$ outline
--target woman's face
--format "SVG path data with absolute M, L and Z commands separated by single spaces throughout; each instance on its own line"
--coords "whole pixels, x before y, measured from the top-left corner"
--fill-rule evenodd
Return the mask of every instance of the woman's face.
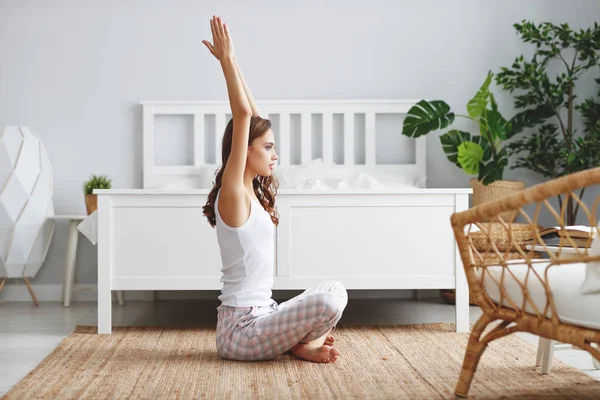
M 274 135 L 271 129 L 269 129 L 260 137 L 256 138 L 248 148 L 248 152 L 246 168 L 251 170 L 254 174 L 266 177 L 270 176 L 272 173 L 278 156 L 275 151 L 275 144 Z

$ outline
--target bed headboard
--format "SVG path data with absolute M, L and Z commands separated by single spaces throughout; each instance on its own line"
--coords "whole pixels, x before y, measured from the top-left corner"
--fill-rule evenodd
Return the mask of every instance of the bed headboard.
M 426 146 L 425 137 L 414 139 L 402 137 L 407 147 L 414 147 L 414 152 L 409 163 L 379 163 L 376 156 L 377 138 L 377 118 L 383 115 L 396 114 L 403 117 L 417 101 L 413 100 L 392 99 L 388 100 L 306 100 L 266 101 L 258 103 L 262 115 L 273 120 L 279 162 L 281 166 L 304 163 L 320 157 L 326 163 L 331 163 L 342 158 L 341 164 L 391 170 L 415 176 L 416 186 L 425 187 L 426 177 Z M 221 138 L 231 113 L 228 101 L 142 101 L 143 115 L 143 188 L 161 187 L 174 180 L 201 174 L 201 166 L 208 164 L 220 164 L 221 154 Z M 158 165 L 155 160 L 156 144 L 156 116 L 171 116 L 175 115 L 191 117 L 193 152 L 193 162 L 188 165 Z M 341 126 L 343 152 L 335 147 L 334 121 L 338 122 L 336 126 Z M 363 144 L 364 154 L 356 158 L 357 144 Z M 313 145 L 319 145 L 322 154 L 314 156 Z M 365 139 L 358 143 L 356 133 L 360 130 Z M 319 143 L 314 143 L 315 130 L 320 131 Z M 299 157 L 293 155 L 291 145 L 295 138 L 294 151 L 300 151 Z M 401 136 L 402 122 L 397 124 L 397 135 Z M 299 125 L 294 138 L 289 134 Z M 212 123 L 212 129 L 207 129 L 209 117 Z

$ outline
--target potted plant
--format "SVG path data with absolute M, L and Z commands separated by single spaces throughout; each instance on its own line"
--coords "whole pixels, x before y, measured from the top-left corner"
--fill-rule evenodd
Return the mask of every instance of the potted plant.
M 92 193 L 94 189 L 110 189 L 112 181 L 103 175 L 100 176 L 92 174 L 90 178 L 83 183 L 83 189 L 85 197 L 86 208 L 88 216 L 92 213 L 97 210 L 97 195 Z
M 511 150 L 506 142 L 516 134 L 523 130 L 522 117 L 518 115 L 507 121 L 500 112 L 492 92 L 489 88 L 494 74 L 490 71 L 477 93 L 466 105 L 467 115 L 454 114 L 447 103 L 441 100 L 421 100 L 409 110 L 403 124 L 402 134 L 411 137 L 418 137 L 440 129 L 448 128 L 457 117 L 465 118 L 475 123 L 478 134 L 473 134 L 461 130 L 453 129 L 439 136 L 441 143 L 448 160 L 468 174 L 476 176 L 470 180 L 473 191 L 473 205 L 508 195 L 525 187 L 524 182 L 503 179 L 504 170 L 508 166 Z M 501 215 L 504 220 L 512 222 L 516 218 L 517 212 L 510 212 Z
M 524 168 L 535 172 L 548 179 L 555 178 L 600 165 L 600 105 L 597 99 L 589 98 L 575 105 L 575 88 L 577 80 L 586 72 L 599 66 L 600 30 L 598 23 L 585 30 L 574 31 L 566 24 L 557 25 L 550 23 L 535 24 L 527 21 L 513 25 L 524 42 L 536 45 L 531 61 L 526 61 L 522 55 L 517 57 L 510 68 L 503 67 L 496 77 L 496 84 L 508 92 L 520 92 L 515 97 L 515 108 L 522 110 L 523 124 L 534 129 L 533 133 L 510 144 L 511 153 L 519 156 L 512 168 Z M 574 205 L 573 197 L 569 196 L 566 203 L 566 224 L 575 225 L 580 203 Z M 559 196 L 558 200 L 561 211 L 563 208 L 563 198 Z M 560 68 L 551 80 L 549 71 L 555 71 Z M 582 126 L 581 132 L 577 132 L 576 125 Z M 577 195 L 581 198 L 584 193 L 584 188 Z M 600 85 L 600 79 L 595 80 Z

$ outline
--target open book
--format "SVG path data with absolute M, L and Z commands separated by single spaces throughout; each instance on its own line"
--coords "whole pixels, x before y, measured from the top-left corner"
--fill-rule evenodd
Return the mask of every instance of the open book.
M 551 246 L 556 246 L 571 247 L 575 246 L 580 247 L 589 247 L 593 238 L 597 236 L 597 228 L 595 227 L 582 225 L 570 225 L 572 226 L 559 227 L 561 226 L 545 228 L 539 231 L 539 235 L 545 244 Z M 536 237 L 532 237 L 528 242 L 540 242 Z

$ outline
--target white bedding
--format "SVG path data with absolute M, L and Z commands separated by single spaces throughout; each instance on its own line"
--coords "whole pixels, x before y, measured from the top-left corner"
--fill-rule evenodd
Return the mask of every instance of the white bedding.
M 411 188 L 417 187 L 417 177 L 410 175 L 404 175 L 391 169 L 382 168 L 378 166 L 368 167 L 362 165 L 348 166 L 324 163 L 321 159 L 316 159 L 304 164 L 287 166 L 276 166 L 274 173 L 279 182 L 279 189 L 303 189 L 310 190 L 333 189 L 358 189 Z M 171 181 L 165 185 L 152 188 L 154 189 L 212 189 L 215 173 L 220 166 L 212 164 L 204 164 L 199 167 L 199 174 L 194 177 L 184 177 Z

